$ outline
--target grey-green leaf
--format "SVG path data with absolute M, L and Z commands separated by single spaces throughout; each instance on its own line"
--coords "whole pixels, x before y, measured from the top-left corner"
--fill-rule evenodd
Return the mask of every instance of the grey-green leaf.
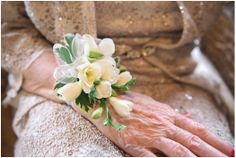
M 66 34 L 64 39 L 65 39 L 66 44 L 69 46 L 72 44 L 72 41 L 75 35 L 71 33 L 67 33 L 69 34 Z
M 68 64 L 72 63 L 72 57 L 69 51 L 66 47 L 62 46 L 57 46 L 59 47 L 54 48 L 54 52 L 55 50 L 56 52 L 61 60 L 62 60 L 66 63 Z
M 58 89 L 64 86 L 65 84 L 59 82 L 55 84 L 54 88 L 55 89 L 53 90 Z
M 66 43 L 68 50 L 69 48 L 70 53 L 74 59 L 75 55 L 72 50 L 72 42 L 75 36 L 75 35 L 71 33 L 67 33 L 69 34 L 66 34 L 64 38 L 65 42 L 65 45 Z

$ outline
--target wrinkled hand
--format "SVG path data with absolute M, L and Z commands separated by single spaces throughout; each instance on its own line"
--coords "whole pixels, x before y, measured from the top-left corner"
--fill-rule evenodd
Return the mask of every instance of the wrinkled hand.
M 133 156 L 155 156 L 154 152 L 160 151 L 169 156 L 225 156 L 230 154 L 230 150 L 234 148 L 210 132 L 200 124 L 176 112 L 169 106 L 158 102 L 149 97 L 136 93 L 129 92 L 125 95 L 119 97 L 132 101 L 135 104 L 132 112 L 130 116 L 126 118 L 121 118 L 110 108 L 111 113 L 114 121 L 117 121 L 129 127 L 121 131 L 117 131 L 113 128 L 103 126 L 102 123 L 103 118 L 99 120 L 92 120 L 89 115 L 85 116 L 99 128 L 102 132 L 105 135 L 125 151 Z
M 232 147 L 208 131 L 201 125 L 188 118 L 177 113 L 170 107 L 167 105 L 157 102 L 151 98 L 137 93 L 132 93 L 130 92 L 120 97 L 131 101 L 135 104 L 130 117 L 122 118 L 115 113 L 111 107 L 110 110 L 114 121 L 117 121 L 129 127 L 122 131 L 116 131 L 114 128 L 106 127 L 101 123 L 105 116 L 99 120 L 93 120 L 87 113 L 83 113 L 83 115 L 96 125 L 102 133 L 112 140 L 116 144 L 128 153 L 134 156 L 155 156 L 154 152 L 161 151 L 168 156 L 224 156 L 229 155 L 233 147 Z M 42 96 L 57 102 L 63 103 L 64 102 L 56 98 L 52 89 L 55 81 L 53 74 L 54 70 L 57 66 L 57 62 L 52 52 L 46 52 L 40 56 L 24 73 L 23 89 L 31 93 Z M 79 110 L 76 106 L 75 110 Z
M 57 66 L 58 65 L 54 56 L 52 52 L 48 51 L 50 52 L 45 52 L 38 58 L 32 63 L 28 69 L 24 71 L 23 76 L 24 79 L 23 82 L 22 88 L 28 92 L 38 95 L 42 96 L 51 100 L 61 103 L 64 103 L 56 97 L 55 97 L 53 89 L 53 86 L 55 82 L 55 78 L 54 80 L 53 75 L 54 70 Z

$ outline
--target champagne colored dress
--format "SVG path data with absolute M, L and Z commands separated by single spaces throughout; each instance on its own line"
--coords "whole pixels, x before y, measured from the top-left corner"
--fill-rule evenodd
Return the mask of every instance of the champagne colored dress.
M 205 71 L 204 63 L 199 62 L 205 59 L 196 48 L 192 51 L 195 46 L 194 41 L 206 33 L 221 12 L 221 3 L 213 2 L 108 2 L 2 2 L 2 67 L 10 73 L 9 80 L 12 87 L 5 102 L 15 103 L 16 111 L 13 123 L 13 127 L 18 139 L 15 146 L 15 156 L 126 156 L 124 152 L 119 149 L 92 124 L 75 111 L 68 105 L 61 105 L 41 97 L 19 90 L 22 82 L 22 72 L 29 67 L 31 63 L 47 49 L 52 49 L 52 44 L 60 41 L 65 33 L 77 32 L 81 34 L 88 33 L 98 37 L 108 37 L 113 38 L 116 44 L 116 53 L 123 59 L 123 63 L 137 78 L 137 83 L 131 90 L 151 96 L 157 100 L 168 104 L 181 113 L 190 113 L 193 119 L 203 124 L 213 132 L 233 144 L 233 138 L 230 132 L 230 126 L 222 109 L 231 110 L 232 117 L 232 97 L 220 79 L 214 80 L 216 73 L 211 69 Z M 223 89 L 229 95 L 225 98 L 216 101 L 213 96 L 223 96 L 217 93 Z M 211 78 L 208 73 L 213 73 Z

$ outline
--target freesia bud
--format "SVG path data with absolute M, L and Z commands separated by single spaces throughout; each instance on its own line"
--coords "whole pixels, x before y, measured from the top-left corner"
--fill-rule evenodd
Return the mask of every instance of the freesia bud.
M 132 111 L 132 108 L 134 104 L 131 102 L 127 100 L 120 99 L 116 97 L 110 97 L 109 100 L 110 103 L 114 109 L 117 113 L 118 114 L 123 117 L 125 117 L 129 116 L 131 111 Z
M 100 107 L 94 111 L 93 112 L 91 115 L 92 118 L 95 119 L 99 119 L 101 117 L 103 112 L 103 108 L 101 107 Z
M 118 83 L 124 85 L 122 84 L 126 84 L 130 79 L 131 81 L 132 77 L 129 71 L 127 71 L 120 73 L 120 75 L 118 77 L 117 83 L 118 81 Z
M 78 83 L 80 82 L 75 82 L 73 83 L 69 83 L 59 89 L 58 89 L 57 93 L 61 95 L 62 95 L 62 99 L 66 100 L 67 101 L 71 101 L 76 99 L 81 93 L 82 89 L 80 84 Z

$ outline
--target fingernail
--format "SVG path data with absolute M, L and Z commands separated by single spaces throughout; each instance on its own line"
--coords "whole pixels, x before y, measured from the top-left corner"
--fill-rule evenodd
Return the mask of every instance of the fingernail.
M 230 152 L 230 157 L 234 157 L 234 149 L 231 149 Z
M 190 118 L 191 118 L 191 117 L 190 113 L 186 112 L 184 114 L 185 117 Z

